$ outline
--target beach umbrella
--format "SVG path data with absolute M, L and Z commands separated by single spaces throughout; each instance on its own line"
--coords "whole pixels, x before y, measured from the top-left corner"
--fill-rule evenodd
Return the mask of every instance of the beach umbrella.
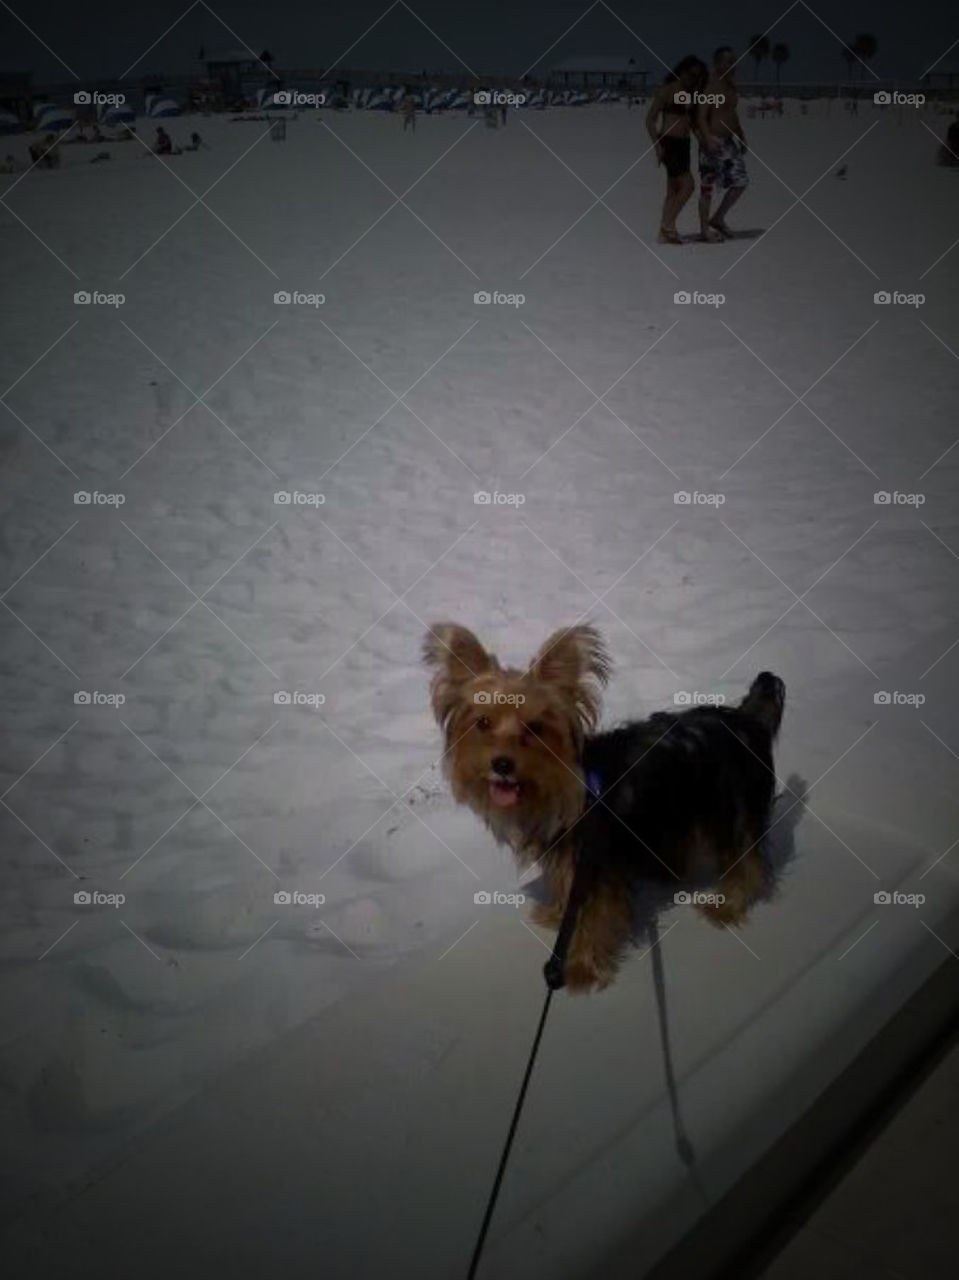
M 174 99 L 160 95 L 150 95 L 146 101 L 146 114 L 151 118 L 167 118 L 176 116 L 181 113 L 181 107 Z
M 111 127 L 116 127 L 123 124 L 132 124 L 136 118 L 134 109 L 127 103 L 112 105 L 108 103 L 99 103 L 98 108 L 98 115 L 99 123 Z
M 49 103 L 44 103 L 34 109 L 37 122 L 36 129 L 42 132 L 61 132 L 71 127 L 76 122 L 73 110 L 56 106 Z
M 273 109 L 282 110 L 288 108 L 289 104 L 283 97 L 277 102 L 276 95 L 284 91 L 273 88 L 265 88 L 261 87 L 257 92 L 257 106 L 262 109 Z

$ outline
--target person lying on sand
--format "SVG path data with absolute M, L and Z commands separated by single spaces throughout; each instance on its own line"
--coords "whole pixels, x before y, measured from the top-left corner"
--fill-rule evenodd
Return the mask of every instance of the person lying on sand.
M 37 167 L 54 168 L 59 167 L 60 161 L 57 136 L 53 132 L 45 134 L 43 138 L 29 147 L 29 152 L 32 163 Z

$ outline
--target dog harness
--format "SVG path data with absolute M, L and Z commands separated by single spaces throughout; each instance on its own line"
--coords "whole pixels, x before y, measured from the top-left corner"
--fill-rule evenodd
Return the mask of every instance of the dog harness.
M 600 797 L 602 789 L 602 784 L 599 774 L 594 770 L 588 770 L 585 775 L 585 785 L 590 794 L 596 799 Z

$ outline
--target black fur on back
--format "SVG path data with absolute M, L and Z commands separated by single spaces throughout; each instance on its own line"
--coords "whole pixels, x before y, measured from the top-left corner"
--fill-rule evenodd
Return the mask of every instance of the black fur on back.
M 784 709 L 784 684 L 766 671 L 757 677 L 740 707 L 698 706 L 680 713 L 659 712 L 648 719 L 587 737 L 583 753 L 584 773 L 597 776 L 602 801 L 587 801 L 588 809 L 574 829 L 577 848 L 590 861 L 652 877 L 684 874 L 693 835 L 698 832 L 719 855 L 736 857 L 760 837 L 767 825 L 775 787 L 772 746 Z

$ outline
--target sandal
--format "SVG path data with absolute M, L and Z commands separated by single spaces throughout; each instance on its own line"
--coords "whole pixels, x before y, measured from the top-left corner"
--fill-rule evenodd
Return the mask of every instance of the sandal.
M 701 242 L 717 244 L 718 243 L 724 243 L 725 238 L 717 228 L 711 227 L 705 231 L 700 233 L 699 238 Z
M 679 245 L 683 244 L 682 236 L 676 231 L 661 227 L 658 238 L 659 243 L 666 244 L 675 244 Z

